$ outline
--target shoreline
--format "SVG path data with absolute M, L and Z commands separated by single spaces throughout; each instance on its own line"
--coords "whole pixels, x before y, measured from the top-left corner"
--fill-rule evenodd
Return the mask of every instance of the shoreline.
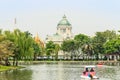
M 91 63 L 92 65 L 92 63 L 96 64 L 100 62 L 101 62 L 105 64 L 114 63 L 120 63 L 120 61 L 48 61 L 44 60 L 46 61 L 19 61 L 19 65 L 25 65 L 23 64 L 27 65 L 32 64 L 34 65 L 35 64 L 48 63 L 77 63 L 81 64 L 84 63 L 82 64 L 87 63 Z
M 101 62 L 105 65 L 113 65 L 113 66 L 117 64 L 119 64 L 120 66 L 120 61 L 18 61 L 19 65 L 20 66 L 6 66 L 0 65 L 0 72 L 2 72 L 12 70 L 23 68 L 25 68 L 21 65 L 31 65 L 42 64 L 46 63 L 49 64 L 53 63 L 51 64 L 65 63 L 73 63 L 83 65 L 87 64 L 85 65 L 97 65 L 98 62 Z M 13 62 L 11 61 L 10 61 L 11 63 Z

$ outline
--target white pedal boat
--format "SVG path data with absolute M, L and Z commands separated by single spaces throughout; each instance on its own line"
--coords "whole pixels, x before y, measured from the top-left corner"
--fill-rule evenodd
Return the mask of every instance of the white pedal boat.
M 81 75 L 81 80 L 98 80 L 99 78 L 97 76 L 93 76 L 93 78 L 91 79 L 90 77 Z
M 92 78 L 88 76 L 82 74 L 80 77 L 81 77 L 81 80 L 99 80 L 99 79 L 96 75 L 92 76 Z M 85 66 L 84 69 L 88 68 L 89 69 L 97 67 L 92 65 L 91 65 L 89 66 Z

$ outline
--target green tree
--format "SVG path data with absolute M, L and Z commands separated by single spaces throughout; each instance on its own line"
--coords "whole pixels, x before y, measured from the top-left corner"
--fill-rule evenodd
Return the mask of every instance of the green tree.
M 1 59 L 2 59 L 6 62 L 5 63 L 6 66 L 10 65 L 8 58 L 11 56 L 14 56 L 14 54 L 13 54 L 16 47 L 13 42 L 12 42 L 8 40 L 3 40 L 5 41 L 0 42 L 0 53 L 1 51 L 0 55 Z
M 55 58 L 57 61 L 58 57 L 58 53 L 60 49 L 60 48 L 59 44 L 55 44 Z
M 90 39 L 89 40 L 89 36 L 83 34 L 79 34 L 75 36 L 74 39 L 75 40 L 79 42 L 79 46 L 83 46 L 84 44 L 89 43 Z
M 74 39 L 75 40 L 77 41 L 78 48 L 78 52 L 82 54 L 79 55 L 84 55 L 84 54 L 91 55 L 93 51 L 91 43 L 91 38 L 88 36 L 83 34 L 79 34 L 75 36 Z M 85 56 L 83 56 L 83 57 L 84 57 Z
M 54 54 L 55 44 L 54 45 L 53 41 L 49 41 L 46 45 L 46 49 L 45 47 L 46 53 L 47 55 L 50 60 L 50 56 Z
M 104 44 L 104 48 L 105 54 L 114 53 L 112 54 L 116 53 L 120 53 L 120 40 L 118 39 L 113 40 L 109 41 Z
M 17 60 L 21 59 L 22 60 L 29 60 L 33 58 L 34 48 L 33 50 L 33 45 L 34 41 L 31 34 L 27 31 L 26 32 L 22 32 L 18 29 L 15 29 L 14 32 L 7 31 L 3 32 L 5 33 L 6 39 L 13 41 L 17 47 L 15 51 L 17 53 L 13 53 L 15 54 L 14 59 L 15 61 L 16 59 L 16 63 L 17 61 Z
M 96 55 L 96 59 L 100 59 L 98 57 L 99 54 L 104 54 L 104 50 L 103 46 L 106 42 L 117 38 L 117 35 L 115 31 L 105 30 L 107 31 L 101 32 L 96 32 L 96 35 L 93 37 L 92 42 L 93 47 L 95 55 Z
M 110 54 L 114 55 L 114 60 L 116 60 L 115 55 L 118 54 L 119 56 L 120 50 L 120 40 L 118 39 L 114 39 L 116 40 L 111 40 L 107 42 L 103 45 L 104 49 L 104 53 L 107 54 L 107 57 L 109 61 L 109 56 Z
M 33 59 L 34 53 L 33 55 L 34 51 L 33 45 L 34 41 L 30 33 L 28 32 L 22 32 L 24 33 L 21 32 L 19 36 L 20 41 L 19 39 L 20 42 L 18 44 L 20 48 L 20 52 L 21 56 L 22 59 L 27 60 Z
M 0 28 L 0 42 L 4 40 L 5 40 L 5 36 L 2 34 L 2 30 Z
M 34 60 L 37 60 L 37 56 L 40 56 L 42 51 L 41 49 L 42 49 L 39 44 L 35 43 L 33 44 L 34 52 Z
M 77 56 L 75 55 L 77 47 L 76 42 L 77 41 L 71 40 L 65 40 L 67 41 L 63 41 L 63 43 L 61 45 L 61 51 L 62 49 L 65 53 L 66 52 L 70 53 L 71 57 L 71 59 L 74 59 L 74 56 Z

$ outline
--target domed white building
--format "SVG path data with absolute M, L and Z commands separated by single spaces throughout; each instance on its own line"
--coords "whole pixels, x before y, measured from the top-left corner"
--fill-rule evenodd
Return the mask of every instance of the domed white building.
M 46 43 L 49 41 L 53 41 L 55 43 L 60 44 L 65 40 L 73 39 L 72 28 L 72 26 L 67 19 L 65 15 L 64 15 L 62 19 L 62 21 L 61 19 L 57 25 L 57 30 L 56 34 L 51 35 L 53 36 L 47 35 L 46 39 Z

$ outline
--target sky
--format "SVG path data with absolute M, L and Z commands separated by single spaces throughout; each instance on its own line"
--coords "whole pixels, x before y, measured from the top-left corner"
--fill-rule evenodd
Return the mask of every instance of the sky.
M 19 29 L 22 31 L 28 31 L 33 34 L 34 37 L 38 32 L 39 37 L 43 40 L 45 40 L 46 36 L 47 35 L 51 35 L 55 34 L 57 30 L 56 28 L 58 23 L 62 18 L 64 15 L 65 14 L 68 20 L 72 25 L 72 31 L 74 35 L 79 34 L 85 34 L 89 36 L 94 36 L 96 32 L 108 30 L 114 30 L 117 32 L 119 29 L 120 31 L 120 0 L 0 0 L 0 29 L 4 30 L 8 30 L 12 31 L 17 28 L 18 29 Z M 16 18 L 16 24 L 14 24 L 15 20 Z

